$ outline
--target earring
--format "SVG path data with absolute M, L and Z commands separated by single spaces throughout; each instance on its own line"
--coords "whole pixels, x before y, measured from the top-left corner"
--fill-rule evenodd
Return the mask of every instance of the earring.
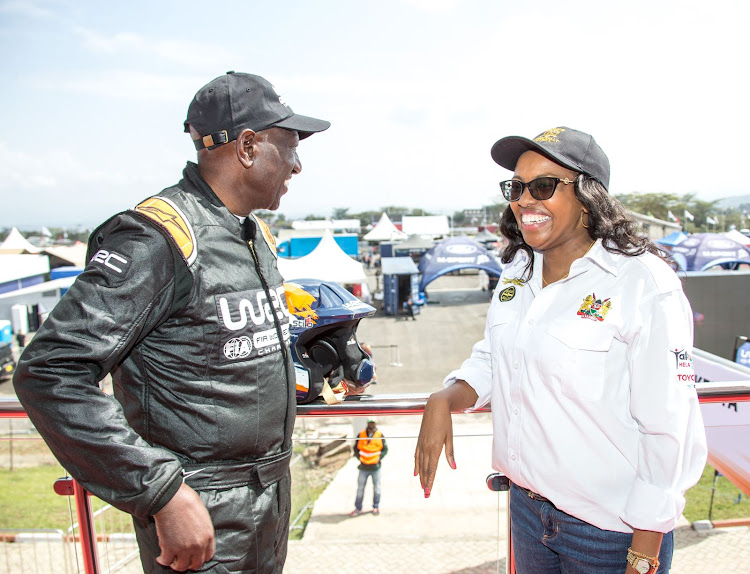
M 587 216 L 589 214 L 584 211 L 583 209 L 581 212 L 580 221 L 582 226 L 586 229 L 590 228 L 589 227 L 589 225 L 584 224 L 583 220 L 583 216 L 585 212 Z

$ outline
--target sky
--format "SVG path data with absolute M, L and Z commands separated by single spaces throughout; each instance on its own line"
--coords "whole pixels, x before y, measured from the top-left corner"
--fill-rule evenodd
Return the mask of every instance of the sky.
M 329 120 L 332 128 L 300 142 L 301 173 L 294 177 L 278 211 L 288 217 L 331 216 L 334 209 L 347 208 L 353 213 L 396 205 L 442 215 L 499 201 L 499 181 L 513 175 L 492 162 L 489 151 L 495 141 L 510 134 L 532 137 L 553 127 L 566 126 L 592 134 L 611 160 L 611 193 L 694 193 L 699 199 L 710 200 L 750 193 L 750 184 L 743 178 L 750 142 L 747 65 L 750 3 L 742 1 L 590 1 L 422 0 L 212 1 L 172 0 L 108 3 L 85 0 L 0 0 L 0 200 L 0 227 L 90 227 L 179 181 L 186 161 L 195 159 L 195 151 L 182 126 L 192 96 L 204 84 L 231 69 L 267 77 L 295 112 Z

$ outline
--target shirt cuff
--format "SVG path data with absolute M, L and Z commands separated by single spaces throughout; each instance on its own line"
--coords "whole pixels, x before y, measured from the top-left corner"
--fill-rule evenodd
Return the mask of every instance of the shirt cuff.
M 681 495 L 647 483 L 640 479 L 636 479 L 628 498 L 624 512 L 621 517 L 624 522 L 634 529 L 655 531 L 665 533 L 672 531 L 675 527 L 685 505 L 685 498 Z
M 473 406 L 463 412 L 469 412 L 483 407 L 490 403 L 490 395 L 491 385 L 482 383 L 486 379 L 486 375 L 482 370 L 464 367 L 450 373 L 444 380 L 443 384 L 446 388 L 452 385 L 458 380 L 464 380 L 474 389 L 478 396 L 477 400 Z

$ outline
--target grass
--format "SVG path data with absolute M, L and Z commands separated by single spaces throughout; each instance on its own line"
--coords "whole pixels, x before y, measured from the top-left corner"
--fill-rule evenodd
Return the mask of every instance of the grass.
M 716 488 L 711 513 L 712 520 L 739 518 L 750 518 L 750 499 L 725 477 L 719 476 L 716 481 Z M 684 513 L 685 517 L 691 522 L 708 519 L 711 506 L 711 496 L 715 469 L 707 464 L 698 484 L 689 490 L 686 494 L 687 503 Z
M 55 460 L 42 440 L 16 439 L 13 445 L 14 469 L 10 471 L 6 448 L 3 462 L 4 468 L 0 468 L 0 529 L 18 530 L 37 529 L 57 529 L 66 532 L 71 524 L 71 512 L 73 522 L 77 521 L 75 503 L 67 497 L 56 494 L 53 489 L 54 481 L 66 475 L 65 471 Z M 312 467 L 302 458 L 292 468 L 292 520 L 294 520 L 303 508 L 308 507 L 296 525 L 301 527 L 290 531 L 290 539 L 301 539 L 314 503 L 350 455 L 349 451 L 339 456 L 332 457 L 325 466 Z M 95 511 L 106 504 L 102 501 L 92 496 L 92 504 Z M 124 522 L 128 531 L 133 530 L 127 518 Z M 0 448 L 9 446 L 8 442 L 0 440 Z M 114 508 L 112 514 L 124 514 Z M 97 520 L 97 532 L 100 527 Z

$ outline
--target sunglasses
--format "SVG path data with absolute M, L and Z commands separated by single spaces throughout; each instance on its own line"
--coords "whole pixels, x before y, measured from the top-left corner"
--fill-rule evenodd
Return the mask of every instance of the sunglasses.
M 539 177 L 527 183 L 522 182 L 518 180 L 508 180 L 500 182 L 500 188 L 505 199 L 510 202 L 514 202 L 519 201 L 525 188 L 527 187 L 532 197 L 537 200 L 548 200 L 554 195 L 557 185 L 561 182 L 565 184 L 570 184 L 575 183 L 575 180 L 557 178 L 553 177 Z

